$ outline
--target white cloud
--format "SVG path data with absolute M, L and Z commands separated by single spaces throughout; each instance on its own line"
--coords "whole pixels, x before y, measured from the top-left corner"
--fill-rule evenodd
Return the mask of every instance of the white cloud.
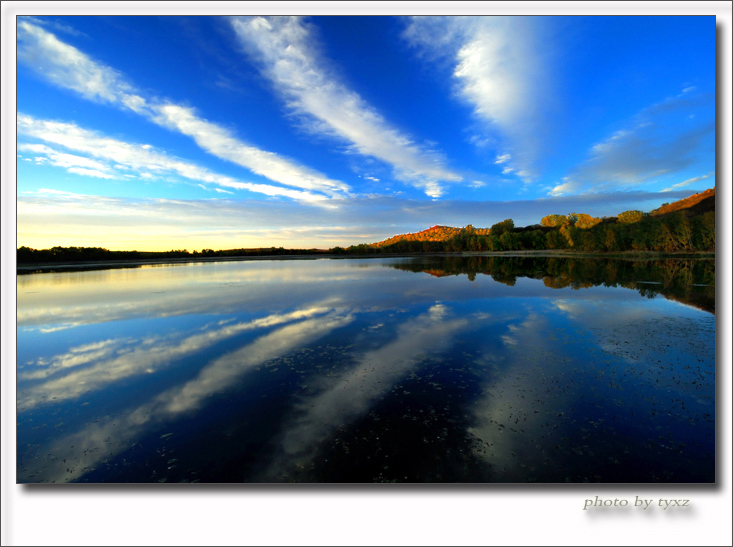
M 190 108 L 155 99 L 146 99 L 117 71 L 94 60 L 74 47 L 59 40 L 55 35 L 27 21 L 20 21 L 18 25 L 18 60 L 26 64 L 55 85 L 78 92 L 84 98 L 128 109 L 154 122 L 192 137 L 201 148 L 218 157 L 240 165 L 275 182 L 294 187 L 322 192 L 333 195 L 349 191 L 348 186 L 271 152 L 260 150 L 239 140 L 223 127 L 199 117 Z M 145 145 L 137 148 L 146 148 L 151 145 Z
M 257 174 L 289 186 L 322 192 L 332 195 L 348 192 L 349 187 L 344 183 L 326 178 L 321 174 L 298 165 L 275 154 L 245 144 L 237 139 L 225 128 L 196 116 L 193 109 L 169 103 L 155 107 L 156 114 L 153 120 L 161 125 L 172 128 L 193 138 L 200 147 L 214 155 L 245 167 Z
M 82 199 L 89 197 L 84 195 L 60 190 L 42 188 L 35 192 L 39 195 L 47 195 L 64 198 L 71 199 Z M 99 197 L 100 200 L 106 200 L 106 198 Z
M 397 179 L 423 189 L 428 196 L 437 197 L 443 194 L 441 182 L 461 182 L 462 177 L 444 166 L 445 160 L 435 152 L 417 144 L 386 121 L 380 114 L 355 92 L 349 89 L 332 76 L 312 44 L 315 38 L 310 27 L 299 18 L 277 17 L 271 18 L 255 17 L 232 19 L 232 25 L 242 45 L 263 65 L 265 73 L 293 110 L 317 121 L 310 126 L 313 131 L 330 135 L 348 141 L 356 153 L 376 158 L 393 166 Z
M 709 178 L 715 174 L 710 172 L 709 174 L 691 178 L 663 190 L 661 192 L 669 192 L 674 190 L 680 188 L 687 186 L 693 183 L 701 181 Z
M 70 26 L 63 23 L 57 20 L 52 20 L 47 17 L 40 18 L 29 16 L 23 16 L 23 20 L 30 22 L 36 25 L 50 27 L 60 32 L 75 36 L 87 36 L 87 35 Z
M 511 154 L 504 153 L 498 157 L 496 163 L 505 163 L 511 160 L 510 171 L 504 170 L 504 174 L 514 171 L 525 172 L 520 176 L 526 183 L 536 178 L 535 165 L 542 144 L 541 133 L 545 103 L 551 95 L 551 82 L 542 58 L 549 48 L 540 48 L 541 28 L 533 19 L 517 17 L 419 17 L 411 18 L 403 37 L 431 58 L 448 59 L 452 66 L 452 74 L 456 87 L 456 95 L 473 109 L 474 116 L 481 122 L 487 132 L 492 133 L 499 129 L 506 144 L 512 150 Z M 542 96 L 537 95 L 536 90 L 540 83 L 544 89 Z M 485 142 L 476 136 L 473 142 Z
M 526 184 L 532 182 L 533 178 L 533 177 L 532 173 L 524 169 L 522 169 L 516 172 L 517 176 Z
M 98 170 L 75 167 L 71 167 L 67 169 L 69 173 L 93 177 L 106 179 L 110 179 L 115 178 L 111 175 Z
M 478 148 L 484 148 L 488 147 L 493 144 L 495 144 L 495 140 L 489 137 L 484 136 L 479 134 L 473 135 L 467 139 L 470 143 L 474 145 Z
M 115 178 L 114 174 L 109 172 L 110 170 L 109 166 L 88 158 L 80 156 L 59 152 L 44 145 L 38 144 L 19 143 L 17 147 L 19 150 L 45 155 L 35 158 L 37 163 L 49 163 L 55 166 L 67 169 L 68 172 L 78 174 L 108 179 Z
M 214 173 L 204 168 L 152 150 L 149 146 L 129 143 L 107 137 L 97 132 L 82 128 L 74 124 L 48 120 L 40 120 L 18 112 L 17 119 L 18 134 L 52 143 L 93 157 L 95 160 L 74 155 L 62 153 L 43 145 L 23 143 L 18 149 L 44 153 L 53 164 L 68 168 L 78 174 L 97 176 L 107 173 L 106 178 L 113 178 L 110 165 L 99 161 L 113 162 L 117 166 L 121 166 L 137 171 L 141 178 L 153 178 L 152 172 L 160 175 L 174 174 L 195 182 L 205 182 L 228 188 L 251 191 L 273 197 L 280 196 L 312 203 L 324 203 L 328 198 L 323 195 L 264 184 L 242 182 L 227 176 Z
M 117 71 L 95 62 L 77 49 L 61 41 L 53 34 L 22 19 L 17 25 L 18 35 L 17 59 L 33 68 L 54 84 L 76 91 L 86 98 L 97 101 L 111 103 L 121 102 L 132 92 L 132 88 Z
M 562 183 L 557 185 L 551 189 L 548 193 L 552 196 L 560 196 L 574 193 L 582 188 L 582 184 L 574 180 L 569 177 L 564 177 Z

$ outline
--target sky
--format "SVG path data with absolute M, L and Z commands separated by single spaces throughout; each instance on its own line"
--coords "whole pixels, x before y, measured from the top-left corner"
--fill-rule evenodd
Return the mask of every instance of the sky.
M 20 16 L 16 18 L 17 246 L 93 246 L 116 250 L 225 249 L 253 247 L 326 248 L 379 241 L 396 234 L 423 230 L 435 225 L 487 227 L 511 217 L 517 226 L 536 224 L 547 214 L 588 213 L 601 218 L 637 208 L 646 211 L 715 186 L 715 16 L 470 16 L 466 17 L 328 16 L 300 17 L 270 16 Z

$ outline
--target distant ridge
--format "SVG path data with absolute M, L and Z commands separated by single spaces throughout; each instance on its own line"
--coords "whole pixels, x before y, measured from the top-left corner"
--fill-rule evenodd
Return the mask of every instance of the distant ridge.
M 696 194 L 665 205 L 649 213 L 654 216 L 662 215 L 681 210 L 689 210 L 688 213 L 695 214 L 702 214 L 706 212 L 715 210 L 715 187 Z
M 454 227 L 439 225 L 435 225 L 427 229 L 415 233 L 399 234 L 382 241 L 368 245 L 375 248 L 384 247 L 403 241 L 422 241 L 445 242 L 463 233 L 468 229 L 472 230 L 475 235 L 490 235 L 490 228 L 474 228 L 470 225 L 465 228 Z M 657 209 L 650 212 L 650 216 L 659 216 L 683 210 L 690 216 L 698 216 L 710 211 L 715 211 L 715 187 L 668 204 L 663 205 Z M 514 230 L 518 232 L 531 228 L 545 230 L 549 229 L 538 224 L 530 227 L 522 228 L 518 227 Z M 617 217 L 610 217 L 603 221 L 613 223 L 617 222 Z
M 372 247 L 380 247 L 390 245 L 402 241 L 447 241 L 463 232 L 467 228 L 459 228 L 439 225 L 435 225 L 427 229 L 414 233 L 402 234 L 396 235 L 380 242 L 371 244 Z M 469 227 L 478 235 L 489 235 L 490 230 L 487 228 L 477 228 Z

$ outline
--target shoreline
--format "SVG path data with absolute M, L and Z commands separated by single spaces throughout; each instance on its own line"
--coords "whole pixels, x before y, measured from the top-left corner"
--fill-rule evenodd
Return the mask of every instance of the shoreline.
M 334 254 L 330 253 L 294 255 L 264 255 L 260 256 L 156 258 L 146 259 L 46 263 L 31 264 L 25 263 L 16 265 L 16 275 L 22 275 L 36 273 L 51 273 L 57 271 L 76 271 L 105 269 L 132 268 L 143 266 L 158 266 L 192 264 L 214 262 L 240 262 L 245 261 L 282 260 L 360 259 L 387 258 L 442 257 L 481 257 L 485 256 L 515 258 L 523 257 L 550 258 L 597 258 L 631 260 L 652 260 L 672 258 L 715 259 L 715 253 L 664 253 L 642 252 L 610 253 L 587 253 L 564 250 L 527 250 L 525 251 L 469 251 L 453 253 L 398 253 L 394 254 L 380 253 L 358 255 L 354 254 Z

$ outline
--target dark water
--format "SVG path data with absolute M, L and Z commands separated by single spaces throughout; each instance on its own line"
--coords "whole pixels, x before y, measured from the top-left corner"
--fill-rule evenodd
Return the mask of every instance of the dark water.
M 18 276 L 17 474 L 19 482 L 654 482 L 714 482 L 715 352 L 714 263 L 675 261 L 642 264 L 609 260 L 491 259 L 476 257 L 226 262 Z

